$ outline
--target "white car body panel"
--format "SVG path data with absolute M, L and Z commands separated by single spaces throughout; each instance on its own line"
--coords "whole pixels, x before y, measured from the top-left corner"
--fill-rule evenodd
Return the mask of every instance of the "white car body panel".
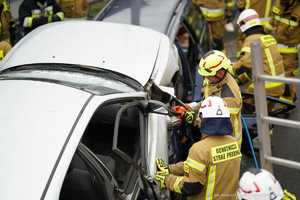
M 1 188 L 0 199 L 39 199 L 44 189 L 50 174 L 65 141 L 84 104 L 91 95 L 88 93 L 68 87 L 61 86 L 61 85 L 29 81 L 0 81 L 1 100 L 0 101 L 0 121 L 1 119 L 0 133 L 6 137 L 1 137 L 0 154 L 1 159 L 0 172 L 0 176 L 2 180 L 6 180 L 5 185 L 1 184 Z
M 62 156 L 58 164 L 54 175 L 45 197 L 45 200 L 59 200 L 60 189 L 64 180 L 65 175 L 69 165 L 79 143 L 83 133 L 89 121 L 93 115 L 96 109 L 103 103 L 110 100 L 114 99 L 118 99 L 126 97 L 126 98 L 131 97 L 145 97 L 145 93 L 141 92 L 136 92 L 132 93 L 120 94 L 115 94 L 103 96 L 94 96 L 87 105 L 83 112 L 74 129 L 66 147 Z
M 156 166 L 155 162 L 156 158 L 161 158 L 165 160 L 166 162 L 168 159 L 168 134 L 167 125 L 169 121 L 169 118 L 164 115 L 150 114 L 148 120 L 149 118 L 148 132 L 152 134 L 148 134 L 148 151 L 147 164 L 149 172 L 149 175 L 154 176 L 154 175 L 156 171 Z
M 133 97 L 140 98 L 146 98 L 145 92 L 124 93 L 101 96 L 95 96 L 89 100 L 91 95 L 87 92 L 56 84 L 36 81 L 10 80 L 0 81 L 0 90 L 3 95 L 1 100 L 0 109 L 2 110 L 0 117 L 2 124 L 0 128 L 0 133 L 8 133 L 2 140 L 0 147 L 2 162 L 0 174 L 3 180 L 8 180 L 7 185 L 0 185 L 4 189 L 0 196 L 1 199 L 20 199 L 26 197 L 26 199 L 40 199 L 41 195 L 45 195 L 43 199 L 54 200 L 59 200 L 60 190 L 64 177 L 74 153 L 87 125 L 97 108 L 104 102 L 109 100 Z M 166 125 L 167 117 L 162 115 L 154 114 L 150 114 L 148 130 L 148 143 L 149 141 L 147 162 L 152 175 L 155 169 L 155 158 L 158 156 L 165 159 L 168 158 L 167 151 L 168 150 Z M 45 190 L 48 180 L 50 180 L 48 188 Z M 6 153 L 8 148 L 11 153 Z M 64 144 L 66 148 L 62 151 Z M 4 165 L 10 163 L 9 167 Z
M 75 64 L 96 67 L 110 70 L 124 74 L 136 80 L 143 85 L 147 83 L 155 67 L 159 79 L 165 84 L 167 79 L 160 78 L 161 74 L 173 71 L 178 71 L 179 67 L 173 64 L 175 59 L 173 49 L 167 36 L 161 33 L 145 28 L 131 25 L 92 21 L 67 21 L 48 24 L 40 27 L 30 33 L 19 42 L 12 49 L 3 60 L 1 70 L 21 65 L 43 63 L 56 63 Z M 168 74 L 172 79 L 172 74 Z M 173 68 L 176 70 L 169 70 Z
M 6 134 L 0 145 L 2 163 L 0 167 L 0 178 L 7 180 L 6 185 L 1 184 L 2 191 L 0 195 L 0 200 L 31 199 L 40 199 L 42 194 L 46 200 L 58 200 L 61 186 L 67 169 L 87 125 L 96 109 L 105 101 L 115 99 L 138 97 L 146 98 L 147 94 L 143 92 L 127 92 L 102 96 L 92 95 L 81 90 L 53 83 L 29 80 L 0 80 L 0 91 L 1 95 L 0 104 L 0 118 L 1 122 L 0 133 Z M 111 70 L 128 76 L 138 81 L 141 85 L 145 85 L 151 77 L 157 85 L 169 86 L 173 76 L 178 70 L 178 55 L 168 38 L 163 34 L 144 28 L 134 26 L 100 22 L 74 21 L 49 24 L 36 29 L 21 40 L 9 53 L 1 63 L 1 70 L 27 64 L 52 63 L 74 64 Z M 169 119 L 166 115 L 148 114 L 148 136 L 147 163 L 150 176 L 155 174 L 155 158 L 159 157 L 168 160 L 168 140 L 167 123 Z M 69 141 L 65 143 L 69 135 Z M 13 173 L 7 173 L 10 169 Z

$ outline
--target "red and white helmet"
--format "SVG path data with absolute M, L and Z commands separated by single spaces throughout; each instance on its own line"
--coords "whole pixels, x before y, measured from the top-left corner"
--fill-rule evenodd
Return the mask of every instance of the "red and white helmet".
M 230 119 L 230 114 L 229 109 L 225 107 L 223 99 L 217 96 L 209 96 L 202 102 L 199 110 L 200 118 L 202 118 L 201 123 L 200 132 L 204 134 L 211 135 L 228 135 L 232 134 L 232 125 Z
M 262 25 L 258 14 L 254 9 L 244 9 L 246 10 L 242 11 L 238 18 L 237 23 L 239 26 L 242 32 L 244 32 L 250 28 L 253 28 L 251 27 Z
M 269 171 L 262 169 L 257 169 L 249 171 L 248 171 L 243 174 L 239 182 L 239 188 L 237 192 L 238 199 L 241 200 L 280 200 L 283 198 L 284 194 L 282 188 L 280 184 L 276 179 Z
M 201 106 L 199 112 L 200 113 L 202 114 L 202 118 L 230 118 L 230 114 L 228 108 L 225 107 L 223 99 L 217 96 L 208 96 L 201 104 Z

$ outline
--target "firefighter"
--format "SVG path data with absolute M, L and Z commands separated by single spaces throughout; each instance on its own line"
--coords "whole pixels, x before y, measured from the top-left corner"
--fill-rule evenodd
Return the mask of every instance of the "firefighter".
M 239 188 L 237 192 L 238 199 L 241 200 L 292 200 L 296 200 L 296 196 L 290 193 L 286 190 L 283 191 L 283 190 L 280 184 L 273 175 L 269 171 L 262 169 L 250 169 L 243 174 L 239 182 Z
M 2 0 L 0 3 L 0 11 L 1 15 L 0 22 L 1 31 L 0 40 L 0 59 L 1 61 L 11 48 L 10 37 L 10 32 L 11 14 L 9 5 L 6 0 Z
M 231 136 L 232 132 L 232 128 L 229 110 L 224 106 L 224 102 L 220 97 L 210 96 L 202 102 L 199 112 L 201 120 L 201 125 L 202 139 L 194 144 L 190 149 L 186 160 L 169 166 L 161 159 L 156 159 L 157 169 L 155 178 L 160 184 L 161 188 L 167 188 L 175 192 L 188 197 L 188 199 L 214 199 L 218 200 L 227 199 L 235 199 L 238 186 L 241 156 L 239 146 L 235 138 Z
M 260 17 L 261 24 L 265 27 L 265 29 L 271 30 L 272 28 L 270 24 L 271 18 L 271 14 L 272 2 L 273 4 L 272 0 L 237 0 L 237 6 L 239 9 L 241 11 L 245 9 L 253 9 L 257 12 Z
M 260 22 L 259 16 L 255 10 L 251 9 L 247 9 L 242 12 L 238 18 L 237 22 L 241 30 L 246 36 L 242 46 L 241 53 L 236 63 L 234 63 L 234 68 L 237 79 L 239 84 L 243 86 L 247 92 L 253 93 L 254 89 L 252 78 L 251 57 L 251 49 L 250 45 L 255 41 L 259 41 L 261 45 L 263 54 L 263 67 L 264 73 L 273 76 L 284 76 L 284 69 L 282 57 L 279 52 L 277 48 L 277 43 L 274 37 L 270 35 L 265 34 L 264 30 Z M 266 95 L 274 97 L 279 98 L 284 93 L 285 84 L 281 82 L 265 82 Z M 254 104 L 252 99 L 248 104 Z M 269 109 L 272 109 L 271 104 Z
M 237 0 L 237 6 L 241 13 L 244 9 L 253 9 L 257 12 L 260 17 L 261 24 L 262 24 L 266 32 L 272 32 L 272 28 L 273 29 L 270 23 L 271 19 L 271 9 L 273 4 L 273 0 Z M 239 30 L 238 29 L 237 50 L 237 58 L 241 52 L 240 52 L 243 41 L 245 38 L 244 34 Z
M 212 35 L 213 45 L 213 49 L 221 50 L 221 52 L 224 48 L 224 46 L 223 39 L 225 31 L 225 17 L 226 17 L 230 18 L 234 4 L 233 0 L 227 0 L 229 1 L 223 0 L 193 0 L 193 3 L 198 6 L 201 10 L 205 18 L 208 23 L 209 28 Z
M 233 128 L 233 135 L 238 141 L 241 146 L 242 140 L 242 132 L 241 113 L 242 101 L 240 89 L 238 85 L 233 77 L 230 73 L 232 73 L 232 65 L 230 61 L 225 54 L 217 50 L 213 50 L 204 55 L 202 59 L 200 60 L 198 73 L 204 77 L 203 94 L 204 98 L 207 98 L 209 96 L 217 96 L 221 97 L 224 101 L 226 106 L 230 112 L 230 116 Z M 189 105 L 193 110 L 198 111 L 200 104 L 193 103 Z
M 49 22 L 62 21 L 64 18 L 64 14 L 61 9 L 60 7 L 55 0 L 24 0 L 21 4 L 19 8 L 19 20 L 23 27 L 24 31 L 25 34 L 29 33 L 32 30 L 44 24 L 51 23 Z
M 62 9 L 65 15 L 65 17 L 70 18 L 78 18 L 85 17 L 87 16 L 88 8 L 88 4 L 86 0 L 59 0 L 58 2 Z
M 279 51 L 283 57 L 283 59 L 285 70 L 285 75 L 288 77 L 295 77 L 297 74 L 298 62 L 297 51 L 297 47 L 300 43 L 300 1 L 294 0 L 280 0 L 272 9 L 273 17 L 272 24 L 274 28 L 274 36 L 278 42 Z M 291 102 L 294 102 L 296 99 L 296 84 L 291 84 L 286 87 L 285 93 L 282 98 Z

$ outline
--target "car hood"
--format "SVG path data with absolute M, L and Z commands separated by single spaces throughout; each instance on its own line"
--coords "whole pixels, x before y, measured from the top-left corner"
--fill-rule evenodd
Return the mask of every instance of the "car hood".
M 1 159 L 0 172 L 0 184 L 1 188 L 0 199 L 40 199 L 51 173 L 64 146 L 84 108 L 91 96 L 89 93 L 76 89 L 56 84 L 36 81 L 24 80 L 0 80 L 0 91 L 1 95 L 0 102 L 0 120 L 1 124 L 0 129 L 0 155 Z
M 169 39 L 163 34 L 146 28 L 130 25 L 104 22 L 88 21 L 67 21 L 65 22 L 58 22 L 44 25 L 31 32 L 19 41 L 7 55 L 3 61 L 0 68 L 2 70 L 13 67 L 23 65 L 41 63 L 60 63 L 81 65 L 94 67 L 111 70 L 128 76 L 138 81 L 141 85 L 145 85 L 150 78 L 155 66 L 156 62 L 161 46 L 169 46 Z

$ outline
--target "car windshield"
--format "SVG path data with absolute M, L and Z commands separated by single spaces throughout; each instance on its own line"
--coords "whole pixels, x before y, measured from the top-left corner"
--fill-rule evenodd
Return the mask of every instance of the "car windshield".
M 40 65 L 20 66 L 22 67 L 13 68 L 8 71 L 7 70 L 0 73 L 0 79 L 20 79 L 44 81 L 49 82 L 53 82 L 65 85 L 86 91 L 94 94 L 101 95 L 105 95 L 114 93 L 129 92 L 133 92 L 139 89 L 135 81 L 124 76 L 106 70 L 92 69 L 88 67 L 84 66 L 80 66 L 57 64 L 38 64 Z

